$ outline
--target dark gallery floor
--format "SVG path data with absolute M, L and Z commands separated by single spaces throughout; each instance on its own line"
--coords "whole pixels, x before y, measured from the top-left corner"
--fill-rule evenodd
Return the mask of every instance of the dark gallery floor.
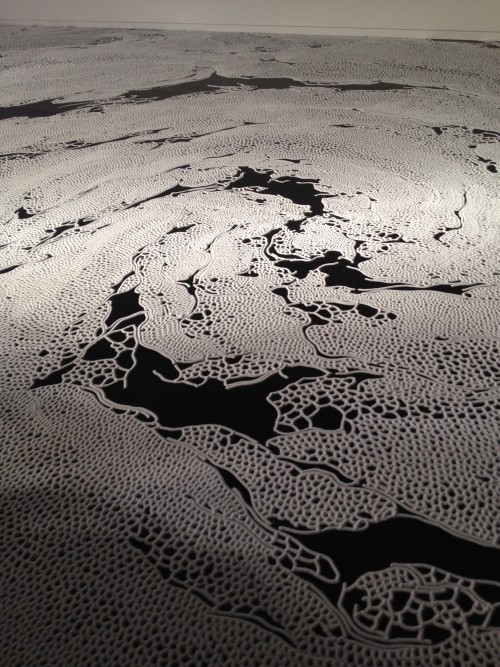
M 0 31 L 0 419 L 0 627 L 0 664 L 4 667 L 158 667 L 226 665 L 230 667 L 493 667 L 500 664 L 500 583 L 498 449 L 499 160 L 499 43 L 248 34 L 4 27 Z

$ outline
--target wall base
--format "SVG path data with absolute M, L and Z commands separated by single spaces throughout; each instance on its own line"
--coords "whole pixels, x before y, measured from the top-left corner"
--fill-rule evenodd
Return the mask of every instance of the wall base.
M 0 25 L 30 25 L 110 28 L 184 30 L 226 32 L 242 32 L 327 35 L 409 38 L 492 41 L 500 40 L 500 31 L 471 31 L 377 28 L 318 26 L 262 25 L 190 23 L 146 22 L 112 21 L 88 21 L 35 19 L 31 20 L 7 19 L 0 19 Z

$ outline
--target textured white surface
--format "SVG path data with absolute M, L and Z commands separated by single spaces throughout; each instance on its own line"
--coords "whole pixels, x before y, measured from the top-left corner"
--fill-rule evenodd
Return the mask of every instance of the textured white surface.
M 498 160 L 498 45 L 392 40 L 138 31 L 15 28 L 1 30 L 0 195 L 2 491 L 2 664 L 8 666 L 153 665 L 469 665 L 494 666 L 499 647 L 498 522 Z

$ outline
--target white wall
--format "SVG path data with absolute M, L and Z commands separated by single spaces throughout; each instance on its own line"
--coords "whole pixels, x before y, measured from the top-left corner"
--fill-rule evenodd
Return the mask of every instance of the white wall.
M 0 0 L 0 22 L 79 25 L 164 27 L 164 28 L 324 33 L 329 34 L 351 34 L 482 39 L 500 39 L 500 0 Z

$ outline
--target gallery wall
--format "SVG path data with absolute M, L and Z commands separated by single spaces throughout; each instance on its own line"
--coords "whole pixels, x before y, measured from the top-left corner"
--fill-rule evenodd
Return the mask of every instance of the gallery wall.
M 141 27 L 157 27 L 187 29 L 231 30 L 373 35 L 390 36 L 441 37 L 490 40 L 500 38 L 500 0 L 82 0 L 0 0 L 0 22 L 51 24 Z

